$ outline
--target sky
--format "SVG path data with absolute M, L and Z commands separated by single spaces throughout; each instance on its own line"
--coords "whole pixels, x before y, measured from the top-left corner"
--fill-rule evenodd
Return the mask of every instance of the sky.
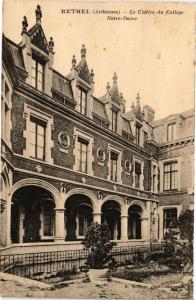
M 112 78 L 115 71 L 118 76 L 118 87 L 126 102 L 126 111 L 130 110 L 131 104 L 136 98 L 137 93 L 140 93 L 141 105 L 149 105 L 154 108 L 156 119 L 187 110 L 194 107 L 194 83 L 195 25 L 195 8 L 193 4 L 171 3 L 121 2 L 100 2 L 94 3 L 71 2 L 60 0 L 27 0 L 5 0 L 3 8 L 3 31 L 6 36 L 18 44 L 21 40 L 22 22 L 24 14 L 27 18 L 30 29 L 35 23 L 35 10 L 38 3 L 42 10 L 42 24 L 47 40 L 52 36 L 54 40 L 54 68 L 65 76 L 70 72 L 72 55 L 76 55 L 77 63 L 80 59 L 80 50 L 83 43 L 87 50 L 86 58 L 89 68 L 94 70 L 95 91 L 94 95 L 101 98 L 106 92 L 107 81 L 112 85 Z M 85 8 L 91 10 L 121 10 L 120 16 L 137 17 L 137 20 L 107 20 L 107 14 L 62 14 L 60 9 L 69 9 L 71 8 Z M 164 14 L 139 14 L 138 11 L 154 11 L 163 10 Z M 180 15 L 175 13 L 171 14 L 174 10 L 175 12 L 184 11 Z M 135 11 L 134 15 L 129 14 L 130 10 Z M 170 14 L 166 14 L 168 10 Z

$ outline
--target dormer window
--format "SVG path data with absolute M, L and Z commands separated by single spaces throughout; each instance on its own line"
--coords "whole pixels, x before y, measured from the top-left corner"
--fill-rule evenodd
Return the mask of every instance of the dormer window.
M 170 141 L 176 139 L 176 123 L 171 123 L 173 124 L 169 124 L 167 128 L 167 141 Z
M 33 56 L 32 61 L 31 75 L 32 81 L 32 85 L 37 89 L 41 91 L 45 90 L 44 89 L 44 63 L 34 57 Z
M 117 112 L 113 110 L 112 111 L 112 131 L 117 132 Z
M 140 134 L 141 126 L 138 124 L 136 124 L 136 132 L 135 141 L 137 145 L 140 145 Z
M 80 113 L 84 115 L 86 115 L 87 109 L 87 92 L 80 88 Z

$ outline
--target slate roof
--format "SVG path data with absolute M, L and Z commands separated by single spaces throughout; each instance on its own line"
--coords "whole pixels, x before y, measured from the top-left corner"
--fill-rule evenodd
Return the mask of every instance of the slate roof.
M 175 114 L 171 114 L 168 116 L 164 118 L 157 120 L 153 121 L 152 124 L 155 127 L 162 125 L 166 120 L 178 118 L 180 116 L 184 117 L 182 118 L 187 118 L 193 115 L 194 113 L 194 109 L 190 109 L 186 111 L 181 113 Z
M 72 94 L 72 90 L 70 81 L 68 80 L 63 76 L 55 70 L 53 68 L 52 81 L 52 87 L 66 96 L 72 99 L 73 98 Z
M 6 41 L 12 55 L 15 65 L 23 69 L 25 69 L 24 62 L 22 54 L 22 51 L 20 47 L 16 44 L 7 38 L 6 37 Z
M 93 98 L 93 112 L 95 113 L 103 119 L 108 120 L 106 112 L 104 103 L 98 99 L 94 97 Z
M 124 117 L 122 117 L 122 130 L 126 132 L 131 134 L 132 132 L 131 131 L 130 122 Z
M 124 114 L 124 115 L 126 119 L 131 120 L 133 116 L 133 114 L 131 110 L 127 112 Z

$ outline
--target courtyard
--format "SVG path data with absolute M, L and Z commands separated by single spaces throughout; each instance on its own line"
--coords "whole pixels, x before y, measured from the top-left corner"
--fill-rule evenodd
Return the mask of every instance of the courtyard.
M 182 278 L 182 274 L 177 275 L 163 276 L 158 279 L 151 278 L 153 282 L 155 279 L 155 284 L 153 288 L 144 287 L 140 286 L 139 287 L 133 286 L 129 284 L 120 282 L 106 282 L 99 284 L 94 283 L 90 282 L 77 282 L 68 284 L 64 284 L 64 287 L 56 288 L 52 290 L 43 290 L 38 287 L 28 287 L 27 285 L 10 280 L 4 281 L 0 280 L 0 289 L 2 297 L 20 297 L 53 298 L 57 298 L 94 299 L 102 298 L 109 299 L 141 299 L 145 300 L 152 299 L 190 299 L 192 295 L 187 293 L 187 290 L 180 290 L 179 286 L 179 282 Z M 165 287 L 171 284 L 176 287 L 175 291 L 171 291 L 171 289 Z

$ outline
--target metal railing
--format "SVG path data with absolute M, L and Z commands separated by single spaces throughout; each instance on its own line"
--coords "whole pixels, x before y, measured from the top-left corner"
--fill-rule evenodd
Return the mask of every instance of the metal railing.
M 88 249 L 84 249 L 80 250 L 70 250 L 62 251 L 44 252 L 34 253 L 18 254 L 0 255 L 0 271 L 8 273 L 25 277 L 31 277 L 43 273 L 49 273 L 56 272 L 62 270 L 70 270 L 74 267 L 78 268 L 84 266 L 88 256 L 90 252 Z M 153 252 L 162 251 L 163 249 L 163 244 L 151 244 L 151 246 L 134 246 L 124 247 L 126 246 L 118 247 L 114 247 L 111 253 L 114 259 L 119 263 L 123 263 L 127 261 L 138 260 L 141 256 L 148 255 Z

